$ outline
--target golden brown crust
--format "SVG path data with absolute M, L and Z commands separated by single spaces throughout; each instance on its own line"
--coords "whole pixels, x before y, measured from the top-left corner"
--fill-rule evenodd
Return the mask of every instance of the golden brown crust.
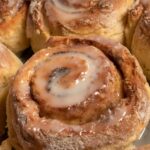
M 16 72 L 21 65 L 21 63 L 19 59 L 3 45 L 0 42 L 0 133 L 1 135 L 4 131 L 4 129 L 6 125 L 6 99 L 8 92 L 8 88 L 10 80 L 10 79 Z
M 76 1 L 62 0 L 64 1 L 56 0 L 34 0 L 31 2 L 30 9 L 28 19 L 28 26 L 27 30 L 29 39 L 31 37 L 31 43 L 34 51 L 41 49 L 46 40 L 52 35 L 102 35 L 109 38 L 114 39 L 122 43 L 124 39 L 124 30 L 126 17 L 125 16 L 129 7 L 132 5 L 133 0 L 96 0 Z M 39 41 L 38 43 L 35 41 Z
M 0 148 L 0 150 L 12 150 L 11 144 L 10 143 L 9 138 L 5 140 L 1 143 Z
M 129 16 L 128 25 L 126 29 L 126 34 L 127 44 L 131 51 L 137 58 L 141 65 L 148 80 L 150 80 L 150 42 L 150 1 L 146 0 L 142 0 L 129 12 Z
M 29 46 L 29 42 L 26 36 L 26 19 L 28 7 L 28 4 L 22 0 L 15 2 L 17 1 L 13 1 L 9 0 L 9 4 L 7 0 L 5 1 L 1 1 L 2 5 L 0 3 L 0 42 L 4 43 L 9 48 L 15 53 L 18 53 L 22 51 Z M 9 6 L 13 5 L 12 6 L 12 7 Z
M 141 146 L 138 148 L 134 150 L 149 150 L 150 149 L 150 145 L 145 145 Z
M 131 49 L 131 47 L 133 35 L 135 31 L 135 29 L 140 18 L 142 14 L 143 10 L 143 5 L 141 4 L 136 5 L 135 3 L 135 7 L 128 12 L 128 16 L 126 30 L 125 28 L 126 38 L 126 43 L 127 47 Z
M 58 150 L 60 149 L 73 150 L 78 149 L 83 150 L 87 149 L 94 150 L 112 150 L 123 149 L 131 143 L 136 140 L 149 121 L 150 105 L 150 96 L 149 87 L 138 63 L 125 47 L 120 44 L 98 37 L 89 37 L 85 38 L 75 37 L 56 37 L 49 39 L 48 44 L 50 47 L 40 51 L 33 56 L 19 71 L 16 76 L 9 91 L 8 104 L 8 118 L 9 135 L 13 146 L 22 149 L 29 150 L 54 149 Z M 90 115 L 92 106 L 85 107 L 89 100 L 95 102 L 100 109 L 103 103 L 104 105 L 102 112 L 96 112 L 92 115 L 93 120 Z M 84 117 L 84 113 L 79 113 L 78 120 L 77 121 L 73 113 L 76 106 L 77 110 L 81 106 L 83 101 L 85 103 L 81 112 L 89 110 L 88 120 L 82 120 Z M 120 100 L 114 101 L 114 105 L 109 105 L 109 99 L 107 95 L 111 97 L 114 100 L 118 98 Z M 60 107 L 62 112 L 68 108 L 68 112 L 65 114 L 65 118 L 61 116 Z M 80 62 L 80 67 L 74 67 L 77 69 L 69 69 L 76 65 Z M 78 71 L 82 73 L 82 76 L 75 75 Z M 74 121 L 70 121 L 69 114 Z M 79 71 L 81 66 L 83 71 Z M 104 71 L 111 69 L 107 73 Z M 115 88 L 117 92 L 113 92 Z M 96 98 L 99 94 L 100 98 Z M 72 59 L 69 64 L 69 59 Z M 114 94 L 118 92 L 117 96 Z M 101 96 L 105 99 L 103 101 Z
M 24 2 L 24 0 L 1 0 L 0 3 L 0 22 L 6 21 L 6 20 L 11 18 L 11 17 L 15 16 L 17 12 L 22 6 Z

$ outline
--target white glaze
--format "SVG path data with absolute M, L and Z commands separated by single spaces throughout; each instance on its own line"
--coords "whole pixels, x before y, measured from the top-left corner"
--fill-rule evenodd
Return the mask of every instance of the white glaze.
M 52 59 L 60 60 L 58 59 L 61 57 L 65 57 L 63 56 L 72 57 L 77 57 L 77 58 L 85 61 L 86 63 L 87 71 L 82 73 L 83 76 L 81 80 L 79 79 L 76 80 L 75 85 L 68 88 L 65 88 L 60 85 L 58 81 L 60 80 L 61 76 L 59 76 L 53 79 L 51 83 L 48 86 L 51 90 L 49 93 L 47 91 L 43 92 L 44 97 L 49 101 L 51 106 L 54 107 L 62 107 L 71 106 L 76 104 L 80 104 L 83 100 L 84 101 L 87 95 L 87 93 L 90 95 L 92 93 L 96 90 L 97 86 L 91 83 L 97 78 L 97 73 L 103 68 L 100 68 L 98 63 L 97 60 L 94 60 L 83 54 L 76 53 L 73 54 L 60 54 L 56 56 L 53 56 Z M 42 77 L 41 76 L 37 76 L 39 77 L 36 77 L 36 86 L 42 89 L 45 89 L 47 86 L 48 81 Z M 75 62 L 73 63 L 77 63 L 79 62 Z M 98 68 L 100 69 L 97 69 Z

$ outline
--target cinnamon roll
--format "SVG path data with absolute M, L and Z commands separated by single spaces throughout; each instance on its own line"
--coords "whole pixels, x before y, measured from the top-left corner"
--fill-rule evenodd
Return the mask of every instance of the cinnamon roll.
M 31 57 L 17 73 L 13 81 L 9 92 L 7 108 L 9 135 L 12 146 L 17 150 L 61 150 L 107 150 L 124 150 L 131 143 L 136 140 L 148 123 L 150 115 L 150 92 L 148 84 L 136 59 L 129 53 L 128 49 L 120 44 L 98 37 L 51 37 L 48 42 L 49 47 L 38 52 Z
M 27 35 L 31 40 L 31 44 L 34 51 L 36 51 L 42 48 L 45 42 L 50 36 L 57 35 L 61 36 L 64 35 L 100 35 L 114 39 L 119 42 L 123 42 L 124 38 L 124 29 L 126 22 L 126 15 L 128 8 L 132 5 L 133 0 L 81 0 L 83 1 L 77 0 L 72 1 L 66 0 L 32 0 L 30 7 L 27 26 Z
M 3 45 L 0 42 L 0 138 L 3 133 L 6 125 L 6 99 L 8 92 L 8 87 L 10 79 L 16 72 L 17 70 L 21 65 L 21 63 L 19 59 L 9 50 Z M 0 139 L 1 141 L 1 137 Z
M 141 65 L 148 80 L 150 80 L 150 1 L 148 0 L 141 0 L 134 4 L 136 5 L 129 11 L 128 18 L 128 24 L 125 31 L 126 31 L 126 39 L 128 47 L 130 48 L 132 53 L 136 56 Z
M 20 52 L 29 46 L 29 42 L 26 36 L 26 21 L 28 5 L 26 1 L 27 0 L 0 0 L 0 42 L 4 43 L 8 48 L 10 48 L 13 52 L 18 53 Z

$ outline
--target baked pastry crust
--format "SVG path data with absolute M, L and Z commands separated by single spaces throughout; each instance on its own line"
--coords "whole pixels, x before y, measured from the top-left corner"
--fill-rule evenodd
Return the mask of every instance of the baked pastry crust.
M 149 121 L 150 111 L 150 93 L 148 84 L 137 61 L 129 52 L 125 47 L 120 44 L 98 37 L 89 37 L 85 38 L 77 37 L 56 37 L 49 39 L 47 46 L 51 46 L 38 52 L 26 62 L 16 75 L 12 84 L 9 92 L 7 108 L 9 135 L 11 143 L 17 150 L 33 150 L 37 149 L 44 150 L 62 149 L 69 150 L 73 150 L 77 149 L 84 150 L 118 150 L 122 149 L 123 150 L 131 143 L 136 140 Z
M 142 146 L 138 147 L 140 148 L 134 149 L 137 150 L 149 150 L 150 149 L 150 145 L 146 145 Z
M 29 47 L 29 40 L 27 39 L 26 32 L 26 21 L 28 6 L 27 2 L 24 0 L 1 0 L 0 3 L 0 42 L 2 42 L 4 44 L 15 53 L 19 53 L 25 49 Z
M 30 5 L 30 7 L 27 26 L 27 30 L 28 36 L 31 40 L 32 50 L 36 51 L 42 48 L 44 44 L 49 37 L 55 35 L 63 36 L 68 35 L 96 35 L 101 35 L 115 40 L 120 42 L 124 42 L 124 30 L 126 22 L 126 17 L 127 11 L 133 2 L 133 0 L 87 0 L 82 1 L 78 0 L 74 1 L 64 0 L 33 0 Z
M 7 97 L 9 84 L 12 77 L 17 71 L 19 67 L 20 67 L 22 63 L 21 62 L 10 50 L 0 43 L 0 133 L 1 135 L 4 131 L 6 124 L 6 99 Z
M 150 80 L 150 41 L 150 1 L 148 0 L 141 0 L 129 11 L 128 16 L 128 23 L 125 31 L 126 33 L 126 40 L 127 45 L 131 51 L 137 58 L 141 65 L 148 80 Z
M 4 140 L 0 146 L 0 150 L 12 150 L 12 147 L 10 143 L 9 138 L 5 140 Z

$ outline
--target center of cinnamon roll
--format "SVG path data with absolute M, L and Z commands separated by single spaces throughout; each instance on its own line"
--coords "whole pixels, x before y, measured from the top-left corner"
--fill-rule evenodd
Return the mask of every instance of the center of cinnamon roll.
M 54 53 L 50 58 L 46 60 L 37 67 L 31 81 L 31 89 L 33 97 L 40 105 L 40 116 L 46 116 L 52 118 L 56 117 L 61 119 L 65 121 L 82 123 L 83 122 L 92 120 L 97 118 L 106 108 L 111 107 L 116 104 L 119 100 L 121 95 L 121 87 L 120 76 L 114 66 L 109 60 L 103 53 L 99 51 L 96 55 L 91 53 L 91 52 L 98 50 L 96 48 L 87 46 L 80 49 L 88 50 L 92 51 L 87 53 L 80 52 L 76 50 L 69 50 L 64 52 Z
M 65 89 L 68 89 L 74 86 L 75 86 L 81 82 L 81 80 L 85 80 L 85 76 L 87 72 L 86 70 L 88 69 L 85 63 L 87 63 L 83 60 L 78 60 L 77 58 L 71 57 L 66 57 L 65 60 L 65 62 L 68 58 L 69 60 L 68 59 L 69 63 L 71 61 L 76 61 L 79 63 L 72 62 L 74 63 L 66 64 L 65 67 L 57 68 L 51 73 L 48 87 L 50 91 L 52 88 L 53 90 L 53 85 L 55 81 L 56 80 L 59 85 Z

